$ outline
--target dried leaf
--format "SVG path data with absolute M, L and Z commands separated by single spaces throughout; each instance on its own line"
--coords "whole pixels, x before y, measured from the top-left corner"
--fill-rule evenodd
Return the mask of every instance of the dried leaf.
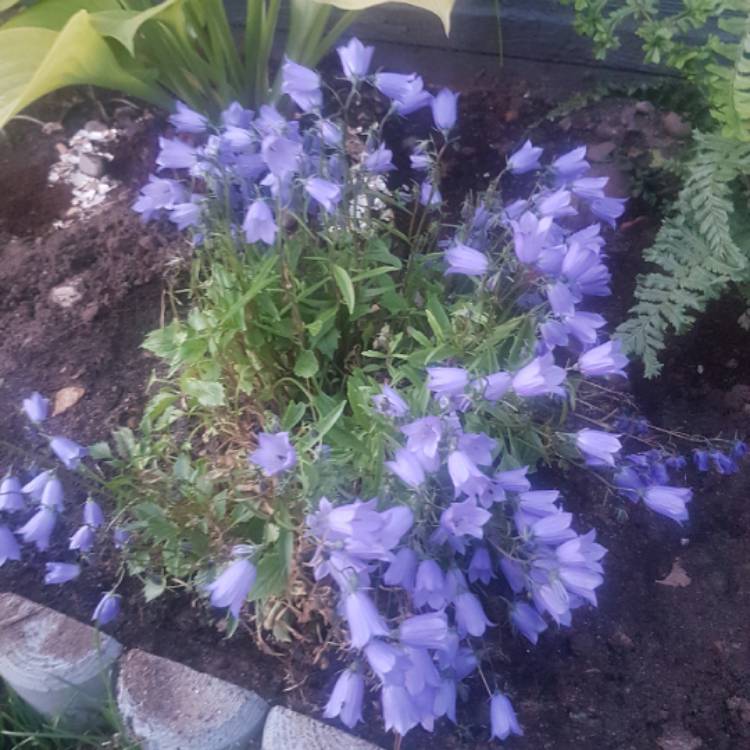
M 681 565 L 678 557 L 673 563 L 671 571 L 664 579 L 655 581 L 659 584 L 672 587 L 686 587 L 690 585 L 691 579 Z
M 57 391 L 54 396 L 53 409 L 52 416 L 56 416 L 68 410 L 78 403 L 85 393 L 85 389 L 79 386 L 69 386 Z

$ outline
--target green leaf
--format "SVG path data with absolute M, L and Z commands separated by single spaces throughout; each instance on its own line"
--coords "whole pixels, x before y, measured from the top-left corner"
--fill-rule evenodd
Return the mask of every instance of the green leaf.
M 225 405 L 225 394 L 223 384 L 216 382 L 205 381 L 194 379 L 186 379 L 183 383 L 183 389 L 186 395 L 196 399 L 202 406 L 209 407 L 219 407 Z
M 342 400 L 316 424 L 317 438 L 320 440 L 333 428 L 340 418 L 346 406 L 346 401 Z
M 92 14 L 104 11 L 117 10 L 121 9 L 120 3 L 116 0 L 41 0 L 19 12 L 3 25 L 2 29 L 37 27 L 57 31 L 61 30 L 76 13 L 82 10 Z M 0 10 L 4 9 L 0 4 Z
M 294 537 L 292 532 L 282 528 L 279 533 L 278 539 L 271 549 L 261 558 L 257 565 L 257 575 L 255 583 L 250 592 L 250 600 L 259 600 L 280 595 L 284 591 L 290 570 L 294 545 Z
M 144 23 L 153 19 L 157 18 L 172 6 L 184 0 L 166 0 L 153 7 L 142 11 L 122 10 L 124 9 L 102 11 L 92 15 L 92 24 L 102 35 L 116 39 L 126 48 L 130 55 L 135 56 L 134 44 L 136 35 Z
M 399 0 L 402 2 L 420 9 L 428 11 L 438 16 L 442 22 L 446 35 L 450 34 L 450 18 L 455 0 Z M 332 5 L 345 10 L 354 11 L 359 11 L 389 2 L 389 0 L 315 0 L 315 2 Z
M 303 418 L 307 410 L 307 406 L 305 403 L 292 401 L 288 405 L 281 418 L 281 430 L 287 432 L 294 428 Z
M 341 293 L 350 315 L 353 314 L 356 300 L 354 285 L 347 271 L 339 265 L 333 264 L 333 274 L 338 287 Z
M 312 351 L 306 350 L 302 350 L 297 357 L 294 368 L 294 374 L 298 376 L 298 377 L 309 378 L 313 377 L 318 372 L 319 366 L 316 356 Z
M 164 593 L 166 589 L 166 580 L 162 577 L 156 578 L 148 577 L 144 584 L 144 598 L 147 603 L 153 601 Z
M 89 446 L 88 451 L 91 458 L 95 460 L 111 459 L 113 456 L 110 446 L 106 441 L 101 441 Z
M 134 63 L 125 67 L 92 24 L 90 15 L 85 10 L 74 14 L 60 32 L 37 27 L 0 29 L 0 129 L 12 117 L 33 102 L 48 93 L 67 86 L 80 84 L 91 85 L 117 90 L 167 108 L 172 105 L 170 98 L 158 85 L 148 82 L 148 73 Z

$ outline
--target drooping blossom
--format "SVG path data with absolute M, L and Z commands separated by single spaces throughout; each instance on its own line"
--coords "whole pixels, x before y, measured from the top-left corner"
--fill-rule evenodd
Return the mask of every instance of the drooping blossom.
M 22 536 L 24 543 L 34 543 L 39 551 L 45 551 L 49 546 L 50 538 L 56 524 L 57 516 L 55 511 L 43 505 L 38 512 L 24 525 L 16 532 Z
M 495 692 L 491 699 L 490 711 L 491 725 L 491 738 L 496 738 L 502 740 L 507 739 L 511 733 L 521 736 L 523 735 L 523 731 L 517 720 L 516 714 L 509 700 L 506 695 L 500 692 Z
M 169 121 L 175 128 L 177 132 L 186 133 L 199 134 L 205 132 L 208 126 L 208 119 L 203 115 L 191 109 L 181 101 L 176 101 L 176 112 L 169 116 Z
M 577 179 L 590 169 L 590 165 L 586 160 L 586 147 L 582 146 L 574 149 L 553 161 L 551 167 L 554 174 L 560 179 L 566 181 L 571 181 Z
M 8 560 L 12 560 L 17 561 L 21 559 L 21 553 L 20 548 L 12 532 L 5 525 L 0 525 L 0 567 Z
M 565 370 L 555 365 L 552 354 L 548 353 L 537 357 L 517 372 L 512 381 L 512 387 L 516 394 L 522 397 L 530 397 L 549 394 L 564 395 L 564 390 L 560 385 L 565 379 L 566 375 Z
M 348 43 L 337 48 L 337 52 L 341 62 L 342 67 L 345 77 L 351 81 L 363 78 L 368 73 L 375 47 L 363 45 L 361 41 L 353 36 Z
M 385 146 L 382 142 L 375 150 L 365 154 L 362 163 L 365 170 L 375 174 L 379 174 L 395 170 L 396 168 L 392 161 L 393 152 Z
M 461 243 L 457 243 L 445 251 L 444 257 L 448 266 L 445 272 L 446 275 L 457 274 L 471 276 L 482 276 L 487 273 L 488 265 L 488 260 L 485 254 Z
M 463 591 L 457 595 L 454 601 L 456 622 L 458 628 L 459 634 L 464 633 L 477 637 L 481 637 L 484 633 L 487 627 L 492 625 L 491 621 L 487 618 L 483 608 L 479 600 L 476 595 L 468 591 Z
M 439 190 L 430 179 L 425 179 L 420 186 L 420 204 L 426 207 L 439 207 L 442 203 L 442 196 Z
M 234 101 L 225 109 L 221 113 L 221 122 L 226 127 L 232 126 L 247 129 L 250 125 L 254 115 L 254 111 L 244 108 L 239 102 Z
M 365 592 L 355 589 L 344 596 L 344 612 L 350 631 L 350 638 L 353 648 L 362 649 L 373 638 L 379 636 L 386 636 L 390 633 L 387 624 Z
M 625 210 L 626 199 L 610 197 L 602 197 L 594 200 L 590 203 L 590 207 L 593 214 L 615 228 L 617 219 L 621 217 Z
M 457 117 L 457 105 L 458 95 L 445 87 L 432 99 L 431 106 L 435 127 L 445 133 L 451 130 L 455 125 Z
M 621 342 L 617 339 L 612 339 L 583 353 L 578 360 L 578 367 L 583 374 L 588 377 L 615 375 L 625 377 L 624 367 L 629 363 L 627 357 L 621 353 Z
M 399 641 L 408 646 L 440 650 L 448 648 L 449 642 L 449 630 L 448 623 L 445 613 L 441 611 L 435 611 L 411 616 L 405 619 L 399 626 Z
M 692 499 L 692 492 L 689 488 L 655 485 L 646 489 L 643 494 L 644 503 L 652 510 L 673 520 L 680 523 L 688 519 L 687 503 Z
M 290 96 L 303 112 L 308 112 L 320 108 L 322 104 L 322 92 L 320 88 L 321 80 L 319 74 L 313 70 L 293 62 L 287 58 L 282 66 L 282 92 Z
M 211 605 L 217 608 L 228 608 L 234 618 L 239 619 L 240 610 L 244 603 L 255 582 L 257 573 L 255 566 L 247 559 L 241 558 L 232 562 L 206 589 L 210 594 Z
M 579 197 L 589 200 L 593 200 L 605 197 L 604 188 L 607 184 L 610 178 L 606 177 L 584 177 L 574 180 L 570 186 L 571 191 Z
M 70 539 L 69 548 L 71 550 L 79 550 L 84 553 L 90 551 L 94 543 L 94 533 L 90 526 L 84 524 L 76 531 Z
M 80 566 L 76 564 L 53 562 L 49 562 L 45 564 L 46 572 L 44 579 L 44 583 L 49 585 L 54 584 L 63 584 L 75 579 L 80 575 L 81 570 Z
M 262 469 L 265 474 L 270 477 L 293 468 L 297 462 L 296 452 L 290 441 L 288 432 L 270 433 L 263 432 L 257 435 L 258 443 L 258 448 L 250 454 L 249 461 Z
M 512 377 L 510 373 L 503 371 L 493 373 L 478 381 L 483 388 L 483 397 L 487 400 L 493 402 L 500 400 L 511 387 Z
M 547 216 L 540 219 L 534 214 L 528 211 L 521 215 L 518 220 L 511 220 L 510 225 L 512 230 L 515 254 L 520 262 L 526 264 L 533 264 L 538 260 L 547 240 L 552 224 L 552 218 Z
M 150 174 L 148 183 L 142 187 L 138 197 L 132 206 L 133 210 L 141 215 L 143 221 L 149 221 L 162 209 L 169 210 L 186 200 L 187 192 L 182 184 L 175 180 L 156 177 Z
M 577 432 L 575 440 L 577 448 L 585 455 L 588 464 L 594 466 L 615 466 L 615 454 L 621 450 L 622 445 L 617 436 L 598 430 L 584 428 Z
M 91 498 L 88 497 L 84 505 L 83 517 L 86 524 L 95 529 L 98 528 L 104 524 L 104 515 L 98 503 Z
M 181 140 L 171 139 L 160 137 L 159 140 L 160 151 L 156 159 L 156 163 L 160 169 L 191 169 L 197 162 L 198 154 L 196 148 Z
M 333 147 L 340 147 L 343 142 L 343 134 L 341 129 L 338 125 L 327 119 L 319 119 L 316 124 L 322 138 L 326 145 Z
M 413 599 L 415 607 L 420 608 L 427 605 L 434 610 L 441 610 L 447 603 L 445 585 L 445 578 L 442 570 L 436 561 L 431 559 L 427 559 L 420 562 L 417 571 Z
M 25 506 L 20 481 L 14 476 L 7 474 L 0 483 L 0 511 L 13 512 L 23 510 Z
M 381 690 L 383 719 L 386 731 L 393 731 L 401 736 L 405 735 L 420 722 L 420 714 L 412 698 L 404 686 L 393 684 L 385 684 Z
M 261 241 L 270 246 L 274 244 L 278 228 L 272 211 L 265 200 L 258 199 L 252 202 L 249 206 L 245 215 L 242 227 L 247 242 L 252 244 Z
M 482 581 L 486 586 L 494 576 L 492 562 L 487 547 L 483 545 L 478 545 L 472 556 L 467 573 L 470 582 Z
M 502 471 L 495 473 L 493 477 L 494 481 L 498 484 L 505 490 L 511 492 L 527 492 L 531 486 L 527 476 L 529 466 Z
M 203 206 L 203 200 L 197 196 L 191 196 L 191 200 L 182 203 L 176 204 L 169 210 L 169 220 L 176 225 L 178 230 L 183 231 L 189 227 L 199 225 L 202 216 Z
M 123 549 L 128 543 L 130 539 L 131 534 L 128 530 L 121 527 L 116 527 L 113 531 L 113 540 L 114 546 L 118 549 Z
M 116 619 L 120 612 L 121 597 L 111 592 L 106 592 L 97 605 L 94 611 L 91 619 L 96 622 L 97 626 L 100 627 L 107 625 Z
M 74 441 L 67 438 L 58 436 L 51 439 L 49 444 L 51 449 L 57 457 L 68 469 L 73 470 L 77 468 L 81 460 L 88 455 L 88 450 Z
M 438 396 L 454 396 L 462 394 L 469 382 L 469 374 L 465 369 L 458 367 L 441 367 L 437 366 L 427 368 L 428 377 L 427 382 L 428 389 Z
M 344 725 L 351 729 L 362 720 L 362 708 L 365 686 L 363 677 L 359 668 L 344 670 L 338 678 L 324 711 L 324 718 L 334 718 L 338 716 Z
M 26 484 L 22 488 L 22 493 L 27 494 L 34 500 L 38 502 L 40 501 L 45 487 L 54 474 L 53 470 L 48 470 L 39 473 Z
M 280 135 L 269 135 L 264 138 L 261 145 L 261 155 L 264 161 L 274 176 L 281 180 L 293 173 L 298 169 L 302 148 L 299 143 Z
M 431 103 L 432 95 L 424 89 L 423 79 L 415 74 L 400 74 L 383 72 L 376 74 L 374 81 L 375 86 L 379 91 L 392 100 L 394 109 L 401 115 L 406 116 Z
M 543 151 L 542 147 L 534 147 L 529 139 L 522 146 L 507 159 L 507 165 L 510 172 L 517 175 L 524 174 L 539 168 L 539 160 Z
M 330 181 L 317 177 L 310 177 L 305 182 L 305 191 L 316 201 L 320 204 L 327 213 L 332 213 L 339 202 L 341 198 L 341 187 Z
M 511 621 L 515 628 L 534 645 L 538 642 L 538 638 L 541 633 L 547 629 L 547 624 L 544 620 L 534 608 L 525 602 L 516 602 L 511 609 L 510 616 Z
M 399 586 L 409 593 L 413 591 L 415 585 L 417 564 L 418 564 L 416 553 L 410 548 L 404 547 L 395 554 L 395 557 L 385 572 L 383 579 L 385 584 L 389 586 Z
M 410 164 L 411 168 L 417 171 L 424 171 L 429 170 L 432 166 L 433 162 L 430 155 L 419 149 L 413 152 L 410 156 Z
M 396 451 L 393 460 L 385 462 L 385 466 L 397 476 L 406 484 L 414 489 L 422 485 L 425 479 L 424 470 L 416 455 L 405 448 Z
M 572 195 L 568 190 L 561 188 L 551 193 L 542 194 L 537 201 L 537 209 L 541 216 L 554 218 L 559 218 L 567 216 L 573 216 L 578 213 L 571 203 Z
M 48 414 L 50 401 L 38 392 L 34 391 L 29 397 L 23 399 L 22 406 L 24 412 L 29 420 L 37 424 L 44 422 Z
M 406 416 L 409 412 L 409 406 L 399 394 L 393 388 L 386 384 L 381 387 L 381 392 L 372 398 L 373 404 L 378 412 L 390 417 L 397 418 Z

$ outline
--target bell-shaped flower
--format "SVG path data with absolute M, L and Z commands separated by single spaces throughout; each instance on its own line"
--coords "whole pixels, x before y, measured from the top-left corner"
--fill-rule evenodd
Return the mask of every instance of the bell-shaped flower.
M 183 231 L 189 227 L 194 226 L 198 226 L 201 220 L 203 213 L 204 200 L 196 195 L 192 195 L 190 200 L 186 202 L 177 204 L 169 211 L 169 220 L 176 226 L 179 231 Z
M 328 119 L 321 119 L 317 121 L 317 129 L 325 144 L 333 148 L 340 148 L 343 143 L 343 134 L 340 127 Z
M 265 200 L 258 199 L 252 202 L 249 206 L 245 215 L 242 227 L 247 242 L 252 244 L 261 241 L 270 246 L 274 244 L 278 228 L 272 211 Z
M 410 156 L 410 165 L 413 170 L 418 171 L 426 171 L 431 169 L 433 164 L 432 157 L 427 153 L 419 149 L 413 152 Z
M 393 153 L 390 149 L 386 148 L 385 144 L 381 143 L 374 151 L 364 154 L 362 164 L 365 170 L 374 174 L 379 174 L 395 170 L 396 168 L 392 161 Z
M 416 455 L 405 448 L 401 448 L 396 451 L 393 461 L 385 461 L 385 466 L 411 488 L 416 489 L 423 484 L 425 477 L 424 471 Z
M 0 511 L 11 512 L 15 512 L 24 509 L 25 505 L 20 482 L 15 476 L 6 475 L 0 483 Z
M 42 493 L 41 504 L 45 507 L 59 511 L 63 511 L 64 501 L 64 494 L 62 484 L 56 476 L 52 476 L 46 484 Z
M 489 375 L 476 381 L 477 385 L 483 389 L 483 397 L 487 400 L 493 402 L 500 400 L 510 388 L 512 380 L 512 376 L 503 370 Z
M 181 140 L 171 139 L 160 137 L 159 142 L 160 150 L 156 158 L 156 163 L 160 169 L 189 169 L 195 166 L 197 162 L 198 152 L 193 146 Z
M 439 207 L 442 203 L 442 196 L 440 190 L 431 180 L 427 179 L 420 184 L 420 195 L 419 199 L 422 206 L 429 207 Z
M 379 394 L 373 396 L 372 400 L 376 410 L 382 414 L 394 418 L 398 418 L 406 416 L 409 412 L 409 407 L 405 400 L 400 396 L 396 390 L 387 385 L 383 385 Z
M 467 634 L 477 637 L 481 637 L 484 633 L 487 627 L 494 625 L 487 617 L 481 604 L 477 596 L 468 591 L 463 591 L 457 595 L 454 601 L 456 622 L 459 634 Z
M 444 716 L 450 719 L 453 723 L 456 723 L 456 714 L 457 684 L 456 680 L 449 677 L 443 677 L 437 691 L 434 703 L 434 711 L 436 718 Z
M 517 175 L 524 174 L 540 168 L 539 160 L 543 151 L 542 147 L 534 147 L 529 139 L 522 146 L 507 159 L 507 167 L 511 173 Z
M 519 261 L 524 264 L 533 264 L 538 260 L 548 238 L 552 224 L 552 218 L 547 216 L 540 219 L 532 213 L 527 211 L 518 220 L 510 221 L 513 237 L 514 251 Z
M 49 546 L 50 538 L 55 526 L 57 518 L 56 512 L 44 506 L 24 525 L 16 532 L 21 535 L 25 543 L 34 543 L 39 551 L 45 551 Z
M 610 178 L 606 177 L 584 177 L 574 180 L 570 186 L 571 191 L 579 197 L 588 200 L 593 200 L 605 197 L 604 188 L 607 184 Z
M 485 545 L 478 545 L 472 556 L 467 573 L 470 582 L 475 582 L 479 580 L 486 585 L 494 577 L 494 573 L 491 559 L 489 551 Z
M 584 428 L 577 432 L 575 438 L 576 446 L 586 458 L 588 464 L 594 466 L 615 466 L 615 455 L 621 450 L 622 445 L 617 436 L 598 430 Z
M 17 561 L 21 559 L 21 552 L 18 544 L 12 532 L 5 525 L 0 525 L 0 567 L 8 560 L 12 560 Z
M 95 535 L 92 529 L 87 525 L 82 525 L 73 535 L 70 539 L 69 548 L 71 550 L 79 550 L 85 553 L 89 551 L 93 547 Z
M 393 560 L 385 572 L 383 579 L 385 584 L 389 586 L 399 586 L 409 593 L 413 591 L 415 584 L 417 564 L 417 559 L 416 554 L 411 548 L 405 547 L 397 552 Z
M 255 582 L 257 573 L 255 566 L 243 557 L 231 563 L 219 576 L 216 580 L 206 587 L 206 591 L 210 592 L 210 599 L 211 605 L 217 608 L 228 608 L 234 618 L 239 619 L 240 610 Z
M 587 346 L 595 344 L 598 337 L 598 330 L 606 325 L 606 321 L 600 314 L 582 311 L 577 311 L 573 314 L 565 317 L 563 323 L 565 330 L 577 339 L 582 345 Z
M 182 101 L 176 101 L 176 112 L 169 116 L 169 123 L 180 133 L 186 133 L 199 134 L 205 132 L 208 126 L 208 118 L 189 108 Z
M 98 503 L 91 498 L 88 497 L 84 505 L 83 517 L 85 523 L 95 529 L 100 527 L 105 523 L 104 515 Z
M 403 649 L 375 637 L 364 647 L 364 653 L 368 663 L 374 673 L 383 683 L 404 685 L 405 674 L 411 664 Z
M 225 128 L 233 126 L 245 129 L 249 128 L 254 115 L 254 111 L 244 108 L 239 102 L 234 101 L 225 109 L 221 113 L 221 123 Z
M 491 699 L 490 708 L 491 730 L 491 739 L 496 738 L 500 740 L 504 740 L 508 738 L 511 733 L 521 736 L 523 735 L 523 731 L 517 720 L 516 714 L 507 696 L 500 692 L 495 692 Z
M 439 466 L 439 459 L 438 450 L 442 434 L 442 424 L 440 418 L 433 416 L 428 416 L 416 420 L 401 427 L 401 432 L 407 436 L 407 450 L 415 455 L 424 470 L 430 472 L 436 471 Z
M 577 210 L 571 205 L 572 195 L 568 190 L 561 188 L 556 191 L 551 193 L 544 193 L 537 199 L 536 206 L 540 215 L 544 217 L 558 218 L 577 215 Z
M 409 694 L 416 698 L 428 687 L 436 688 L 440 683 L 440 676 L 426 647 L 405 646 L 404 651 L 410 663 L 405 673 L 405 685 Z
M 440 611 L 411 616 L 404 620 L 399 627 L 399 639 L 404 645 L 431 649 L 442 650 L 448 648 L 448 638 L 449 632 L 448 623 L 445 613 Z
M 578 596 L 595 606 L 597 605 L 595 589 L 603 583 L 603 576 L 599 573 L 584 566 L 560 566 L 558 573 L 560 580 L 569 592 Z
M 500 567 L 509 585 L 515 594 L 519 593 L 525 589 L 527 584 L 527 578 L 521 566 L 518 562 L 507 557 L 502 557 L 500 561 Z
M 575 300 L 568 286 L 564 282 L 559 281 L 548 286 L 546 290 L 547 296 L 552 312 L 557 316 L 565 316 L 574 314 L 575 310 Z
M 142 187 L 138 197 L 132 206 L 133 210 L 140 214 L 143 221 L 148 221 L 161 209 L 171 209 L 176 205 L 185 201 L 187 197 L 187 192 L 184 186 L 176 180 L 159 178 L 150 174 L 148 183 Z
M 50 403 L 48 399 L 44 397 L 40 393 L 35 391 L 27 398 L 23 399 L 22 407 L 28 419 L 36 424 L 44 422 L 48 415 L 49 407 Z
M 450 504 L 441 515 L 440 524 L 448 533 L 457 537 L 470 536 L 481 540 L 484 535 L 483 527 L 491 517 L 491 513 L 485 509 L 478 506 L 474 498 L 470 498 L 462 502 Z
M 34 500 L 38 502 L 41 500 L 45 486 L 55 473 L 51 469 L 38 474 L 35 477 L 22 487 L 22 493 L 30 496 Z
M 398 685 L 385 684 L 381 692 L 382 712 L 386 731 L 393 731 L 403 737 L 420 722 L 420 713 L 412 698 L 404 686 Z
M 528 466 L 494 473 L 493 480 L 505 490 L 509 492 L 526 492 L 530 490 L 531 485 L 527 477 Z
M 320 88 L 321 83 L 320 74 L 306 67 L 285 59 L 282 68 L 282 93 L 288 94 L 303 112 L 308 112 L 320 108 L 322 104 L 322 92 Z
M 76 564 L 54 562 L 50 562 L 45 564 L 46 572 L 44 579 L 44 583 L 49 585 L 54 584 L 63 584 L 75 579 L 80 575 L 81 570 L 80 566 Z
M 107 625 L 116 619 L 120 612 L 121 597 L 111 592 L 107 592 L 100 600 L 95 609 L 91 619 L 96 622 L 97 627 L 101 627 Z
M 627 357 L 621 353 L 621 344 L 619 340 L 612 339 L 581 354 L 578 360 L 578 366 L 583 375 L 590 377 L 594 377 L 611 375 L 626 376 L 623 368 L 629 363 Z
M 565 542 L 555 549 L 555 554 L 561 565 L 584 565 L 597 572 L 603 571 L 599 562 L 608 552 L 603 546 L 595 542 L 596 533 L 593 529 L 587 533 Z
M 488 267 L 488 260 L 485 254 L 461 243 L 456 243 L 444 252 L 444 258 L 447 264 L 445 275 L 457 274 L 471 276 L 482 276 L 486 274 Z
M 469 382 L 469 374 L 465 369 L 457 367 L 429 367 L 427 370 L 428 377 L 427 382 L 427 386 L 430 391 L 437 396 L 457 396 L 462 394 Z
M 390 73 L 378 73 L 375 77 L 375 87 L 392 100 L 394 110 L 404 117 L 432 103 L 432 95 L 425 90 L 422 78 L 414 74 L 407 75 Z
M 302 150 L 299 143 L 279 135 L 269 135 L 263 139 L 261 147 L 261 156 L 273 175 L 281 179 L 297 171 Z
M 569 593 L 561 582 L 557 580 L 552 580 L 545 583 L 532 584 L 532 597 L 536 608 L 542 614 L 547 612 L 557 624 L 567 626 L 571 623 L 570 600 Z
M 444 574 L 437 562 L 431 559 L 427 559 L 420 562 L 417 571 L 413 597 L 414 607 L 419 608 L 427 605 L 434 610 L 441 610 L 447 605 Z
M 568 182 L 578 179 L 590 169 L 590 165 L 586 160 L 586 146 L 581 146 L 570 151 L 553 161 L 551 167 L 553 172 L 559 180 Z
M 74 441 L 67 438 L 58 436 L 51 439 L 49 444 L 50 448 L 60 461 L 70 470 L 75 470 L 79 465 L 81 460 L 88 455 L 88 450 L 84 447 Z
M 539 635 L 548 628 L 545 621 L 534 608 L 525 602 L 516 602 L 511 609 L 510 614 L 510 618 L 512 623 L 517 630 L 533 644 L 537 644 Z
M 479 433 L 462 433 L 458 439 L 457 448 L 469 457 L 476 464 L 482 466 L 487 466 L 491 465 L 493 461 L 492 454 L 497 447 L 497 441 L 491 438 L 483 432 Z
M 258 448 L 250 454 L 249 461 L 262 469 L 265 475 L 270 477 L 293 468 L 297 462 L 296 452 L 290 441 L 288 432 L 281 432 L 277 433 L 258 433 Z
M 113 542 L 114 546 L 118 549 L 122 549 L 128 544 L 131 535 L 129 531 L 125 529 L 120 527 L 116 527 L 113 531 Z
M 311 177 L 306 180 L 304 184 L 305 190 L 327 213 L 332 213 L 335 209 L 341 199 L 341 190 L 340 186 L 332 182 L 319 177 Z
M 431 104 L 433 119 L 436 128 L 446 133 L 455 126 L 457 117 L 457 106 L 458 94 L 453 92 L 444 87 L 432 100 Z
M 569 527 L 572 520 L 572 513 L 560 512 L 554 514 L 548 515 L 534 522 L 531 527 L 531 532 L 535 538 L 547 544 L 557 544 L 565 541 L 575 536 L 575 532 Z
M 537 357 L 517 372 L 513 378 L 512 387 L 516 394 L 522 397 L 530 397 L 549 394 L 564 395 L 564 390 L 560 385 L 565 379 L 566 375 L 565 370 L 555 365 L 551 352 Z
M 346 594 L 344 598 L 344 613 L 349 627 L 352 646 L 357 649 L 363 649 L 371 639 L 378 636 L 387 636 L 389 632 L 388 626 L 370 598 L 362 591 L 356 590 Z
M 717 473 L 721 475 L 727 475 L 737 473 L 739 467 L 733 458 L 717 450 L 715 450 L 710 452 L 710 457 Z
M 647 488 L 643 494 L 644 502 L 650 509 L 679 523 L 688 519 L 687 503 L 692 500 L 692 492 L 689 488 L 655 485 Z
M 614 228 L 618 219 L 621 217 L 625 210 L 626 198 L 602 197 L 594 200 L 590 203 L 590 207 L 593 214 L 607 223 Z
M 330 719 L 338 716 L 344 725 L 351 729 L 362 720 L 362 709 L 365 685 L 363 677 L 359 669 L 345 669 L 338 678 L 324 711 L 324 717 Z

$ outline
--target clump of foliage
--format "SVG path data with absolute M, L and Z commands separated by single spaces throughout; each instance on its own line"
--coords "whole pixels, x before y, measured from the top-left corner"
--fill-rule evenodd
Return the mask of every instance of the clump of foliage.
M 685 182 L 655 241 L 644 256 L 659 269 L 639 278 L 630 319 L 618 329 L 625 347 L 643 359 L 647 377 L 656 376 L 662 368 L 658 358 L 669 333 L 683 334 L 711 300 L 720 296 L 731 284 L 744 289 L 750 280 L 750 236 L 745 218 L 749 200 L 747 177 L 750 172 L 750 16 L 746 2 L 727 0 L 685 1 L 681 10 L 665 14 L 656 0 L 610 3 L 597 0 L 564 0 L 576 9 L 576 29 L 593 40 L 597 56 L 602 58 L 620 43 L 618 34 L 624 25 L 631 24 L 642 41 L 645 61 L 677 69 L 694 88 L 698 100 L 694 110 L 699 121 L 693 143 L 679 169 Z M 707 110 L 711 117 L 701 116 Z
M 227 630 L 253 622 L 258 633 L 289 640 L 314 619 L 315 649 L 333 643 L 346 663 L 324 712 L 353 728 L 362 718 L 365 689 L 379 689 L 385 726 L 402 736 L 419 724 L 431 731 L 441 716 L 453 720 L 468 677 L 478 671 L 488 692 L 491 737 L 503 739 L 523 731 L 484 640 L 491 628 L 507 622 L 533 645 L 550 626 L 568 627 L 577 608 L 596 605 L 606 551 L 592 529 L 580 532 L 560 493 L 536 475 L 542 465 L 587 472 L 623 507 L 641 505 L 676 522 L 686 522 L 692 493 L 685 485 L 687 460 L 674 445 L 657 440 L 643 421 L 628 417 L 610 425 L 611 410 L 596 403 L 628 364 L 617 340 L 604 337 L 605 318 L 585 309 L 589 299 L 610 294 L 603 223 L 614 228 L 624 202 L 604 196 L 605 178 L 589 178 L 584 147 L 550 160 L 527 140 L 485 191 L 469 198 L 453 221 L 446 219 L 439 184 L 445 157 L 456 145 L 457 95 L 446 89 L 431 95 L 416 75 L 369 73 L 372 50 L 355 39 L 338 50 L 347 86 L 325 97 L 318 73 L 287 60 L 282 71 L 282 89 L 298 107 L 288 118 L 268 104 L 254 113 L 233 102 L 215 122 L 182 104 L 170 120 L 177 133 L 161 140 L 156 171 L 133 206 L 147 220 L 168 220 L 192 233 L 194 253 L 187 290 L 188 308 L 145 341 L 165 364 L 138 430 L 119 429 L 110 441 L 86 448 L 68 439 L 46 435 L 47 401 L 36 393 L 24 402 L 25 412 L 57 458 L 91 489 L 80 526 L 70 537 L 71 560 L 49 562 L 48 584 L 72 581 L 92 563 L 96 543 L 110 530 L 121 553 L 121 571 L 92 616 L 102 626 L 117 618 L 124 576 L 141 577 L 147 601 L 172 588 L 188 589 L 227 614 Z M 0 512 L 26 520 L 14 533 L 44 552 L 63 514 L 64 490 L 53 466 L 35 475 L 6 477 L 0 490 Z M 385 122 L 430 107 L 434 127 L 408 154 L 409 169 L 398 178 Z M 701 441 L 692 459 L 699 471 L 735 472 L 745 449 L 744 443 Z M 362 131 L 351 114 L 365 89 L 376 90 L 390 102 L 385 118 Z M 0 527 L 0 560 L 20 560 L 23 552 L 7 524 Z M 522 197 L 508 202 L 504 189 L 523 180 Z M 114 512 L 108 522 L 94 497 L 107 497 Z

